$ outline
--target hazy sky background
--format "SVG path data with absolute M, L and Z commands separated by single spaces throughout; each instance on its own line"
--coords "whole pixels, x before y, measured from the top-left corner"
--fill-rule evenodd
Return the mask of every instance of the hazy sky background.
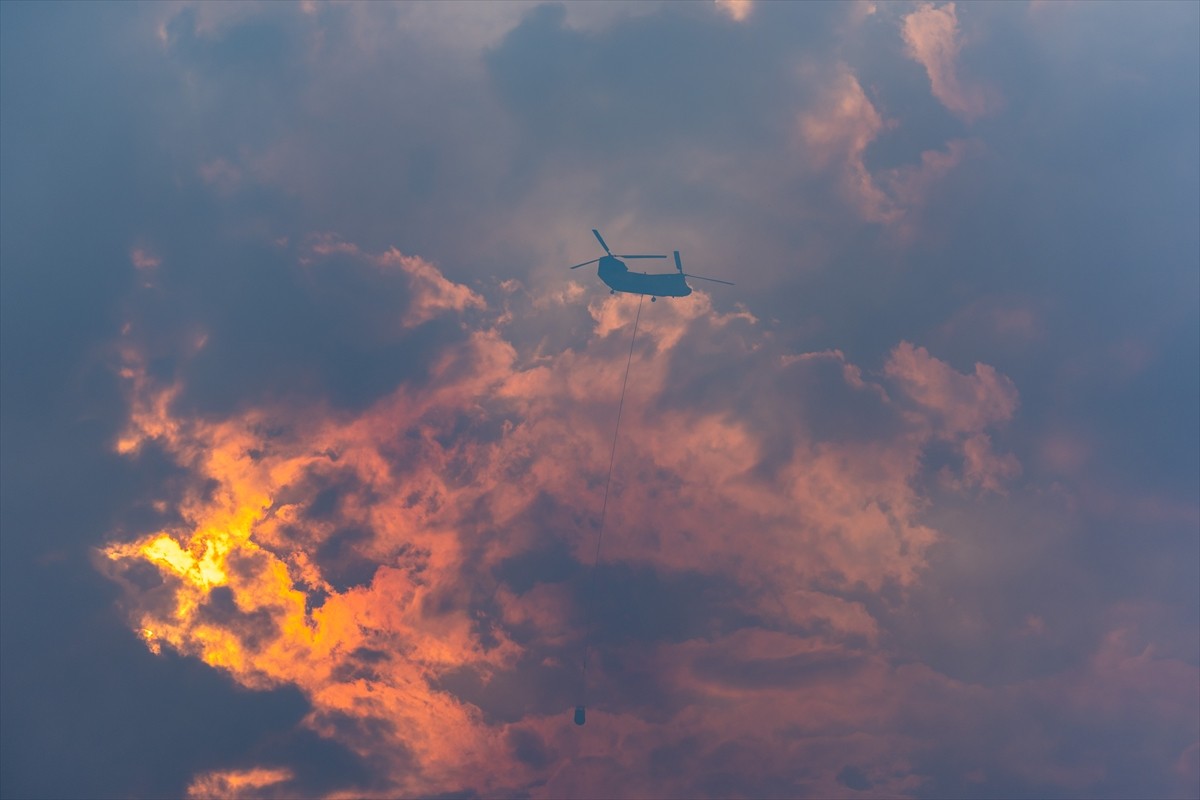
M 1200 11 L 1197 3 L 792 3 L 0 4 L 0 513 L 3 796 L 1194 797 L 1200 789 Z M 637 297 L 610 296 L 593 271 L 565 267 L 598 255 L 593 226 L 619 251 L 682 252 L 686 270 L 736 281 L 641 308 L 599 570 L 588 724 L 573 726 L 587 580 Z

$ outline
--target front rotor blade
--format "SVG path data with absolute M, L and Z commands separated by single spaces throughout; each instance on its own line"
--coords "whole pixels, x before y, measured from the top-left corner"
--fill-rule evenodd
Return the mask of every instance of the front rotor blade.
M 665 259 L 666 255 L 647 255 L 643 254 L 639 255 L 621 254 L 621 255 L 614 256 L 618 258 L 637 259 Z
M 597 262 L 602 259 L 596 258 L 598 259 L 593 259 L 570 267 L 571 270 L 576 269 Z
M 608 255 L 612 255 L 611 251 L 600 234 L 597 229 L 591 229 L 597 240 L 598 240 L 602 247 Z
M 733 282 L 701 276 L 690 274 L 685 273 L 685 276 L 688 277 L 714 282 L 732 286 L 735 285 Z

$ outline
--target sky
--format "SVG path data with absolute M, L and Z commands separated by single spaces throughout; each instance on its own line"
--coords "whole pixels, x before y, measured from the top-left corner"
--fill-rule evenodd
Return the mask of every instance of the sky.
M 767 3 L 0 3 L 0 794 L 6 797 L 476 798 L 881 797 L 1195 797 L 1200 790 L 1200 11 L 1198 3 Z M 681 253 L 685 270 L 734 282 L 640 305 L 572 264 L 600 255 L 593 227 L 619 252 Z M 629 364 L 599 558 L 593 567 L 626 360 Z M 584 643 L 589 642 L 586 726 L 573 725 Z

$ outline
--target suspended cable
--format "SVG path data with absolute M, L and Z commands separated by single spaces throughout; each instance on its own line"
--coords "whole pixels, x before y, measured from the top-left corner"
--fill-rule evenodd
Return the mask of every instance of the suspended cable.
M 583 646 L 579 701 L 574 714 L 574 722 L 578 725 L 585 725 L 586 717 L 587 668 L 593 623 L 596 575 L 605 525 L 606 513 L 624 400 L 638 328 L 644 295 L 639 295 L 639 300 L 627 363 L 622 385 L 609 463 L 593 562 L 589 576 L 589 585 L 586 608 L 586 622 Z

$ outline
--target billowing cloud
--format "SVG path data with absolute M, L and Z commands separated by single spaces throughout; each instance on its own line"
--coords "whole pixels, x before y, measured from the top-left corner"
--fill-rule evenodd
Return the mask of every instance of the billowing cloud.
M 865 150 L 884 128 L 885 123 L 852 73 L 843 69 L 829 89 L 822 108 L 802 115 L 799 122 L 804 143 L 818 167 L 836 163 L 844 170 L 843 190 L 859 202 L 863 214 L 868 220 L 884 222 L 895 219 L 897 213 L 884 193 L 879 189 L 864 162 Z
M 305 4 L 0 6 L 2 227 L 0 525 L 3 529 L 0 790 L 4 796 L 1014 796 L 1193 796 L 1200 781 L 1200 503 L 1196 500 L 1200 347 L 1197 273 L 1198 7 L 939 5 L 770 3 L 742 4 Z M 685 269 L 738 283 L 641 307 L 599 561 L 593 569 L 616 413 L 638 304 L 565 267 L 599 254 L 590 227 L 621 249 L 682 253 Z M 572 725 L 585 640 L 590 643 L 587 726 Z
M 817 104 L 799 115 L 798 125 L 804 152 L 813 167 L 831 169 L 837 174 L 842 194 L 856 208 L 865 221 L 888 224 L 907 237 L 915 231 L 913 215 L 919 211 L 936 183 L 963 160 L 972 147 L 970 141 L 955 139 L 947 142 L 944 150 L 926 150 L 921 153 L 919 162 L 873 172 L 867 165 L 867 149 L 896 122 L 884 119 L 864 91 L 856 76 L 843 65 L 832 80 Z
M 274 788 L 279 784 L 292 779 L 293 775 L 289 770 L 281 769 L 256 768 L 248 770 L 215 771 L 198 776 L 187 789 L 189 798 L 239 798 L 270 797 L 274 795 Z
M 837 352 L 783 353 L 747 312 L 720 313 L 702 295 L 642 309 L 599 570 L 591 715 L 584 739 L 571 724 L 586 611 L 585 583 L 635 301 L 620 297 L 588 302 L 589 331 L 579 346 L 538 353 L 506 340 L 506 318 L 422 259 L 390 250 L 378 255 L 329 237 L 304 256 L 310 266 L 341 257 L 413 275 L 411 308 L 459 317 L 468 335 L 441 347 L 425 382 L 403 384 L 361 411 L 338 411 L 325 404 L 258 406 L 222 419 L 177 412 L 189 386 L 152 379 L 132 339 L 124 347 L 133 414 L 120 446 L 128 454 L 159 447 L 192 478 L 173 513 L 178 523 L 133 541 L 115 541 L 104 550 L 105 571 L 122 585 L 130 622 L 150 647 L 194 655 L 252 689 L 296 685 L 313 705 L 304 725 L 374 764 L 374 782 L 353 791 L 368 794 L 583 792 L 676 796 L 718 791 L 727 775 L 758 774 L 754 793 L 831 794 L 859 785 L 890 795 L 918 790 L 922 742 L 897 727 L 914 712 L 900 699 L 919 689 L 935 704 L 957 704 L 965 689 L 926 669 L 893 665 L 876 602 L 899 603 L 920 580 L 940 531 L 924 521 L 929 456 L 947 442 L 959 455 L 939 472 L 951 491 L 1000 490 L 1020 472 L 1012 455 L 996 454 L 988 435 L 1013 417 L 1018 395 L 1012 382 L 984 363 L 962 374 L 917 345 L 899 343 L 875 379 Z M 231 793 L 297 786 L 279 766 L 197 776 L 192 790 Z M 558 314 L 570 294 L 554 302 L 530 297 L 522 314 Z M 583 758 L 597 740 L 606 743 L 593 770 Z M 671 768 L 680 757 L 708 765 L 697 772 Z M 1084 786 L 1099 778 L 1084 770 L 1067 783 Z
M 482 298 L 466 286 L 448 281 L 436 267 L 418 257 L 408 256 L 393 248 L 381 254 L 365 257 L 358 247 L 329 234 L 312 237 L 308 245 L 313 256 L 301 257 L 301 263 L 310 264 L 313 258 L 340 254 L 355 257 L 382 270 L 398 270 L 407 276 L 411 287 L 410 306 L 401 318 L 404 328 L 412 328 L 431 320 L 446 311 L 463 311 L 469 308 L 484 308 L 485 304 Z
M 927 72 L 934 96 L 949 110 L 967 122 L 971 122 L 994 111 L 999 106 L 994 92 L 986 87 L 960 79 L 958 58 L 962 46 L 955 3 L 951 2 L 940 6 L 925 2 L 904 18 L 902 32 L 909 56 L 920 63 Z
M 716 7 L 734 21 L 741 22 L 747 19 L 753 10 L 753 0 L 714 0 Z

